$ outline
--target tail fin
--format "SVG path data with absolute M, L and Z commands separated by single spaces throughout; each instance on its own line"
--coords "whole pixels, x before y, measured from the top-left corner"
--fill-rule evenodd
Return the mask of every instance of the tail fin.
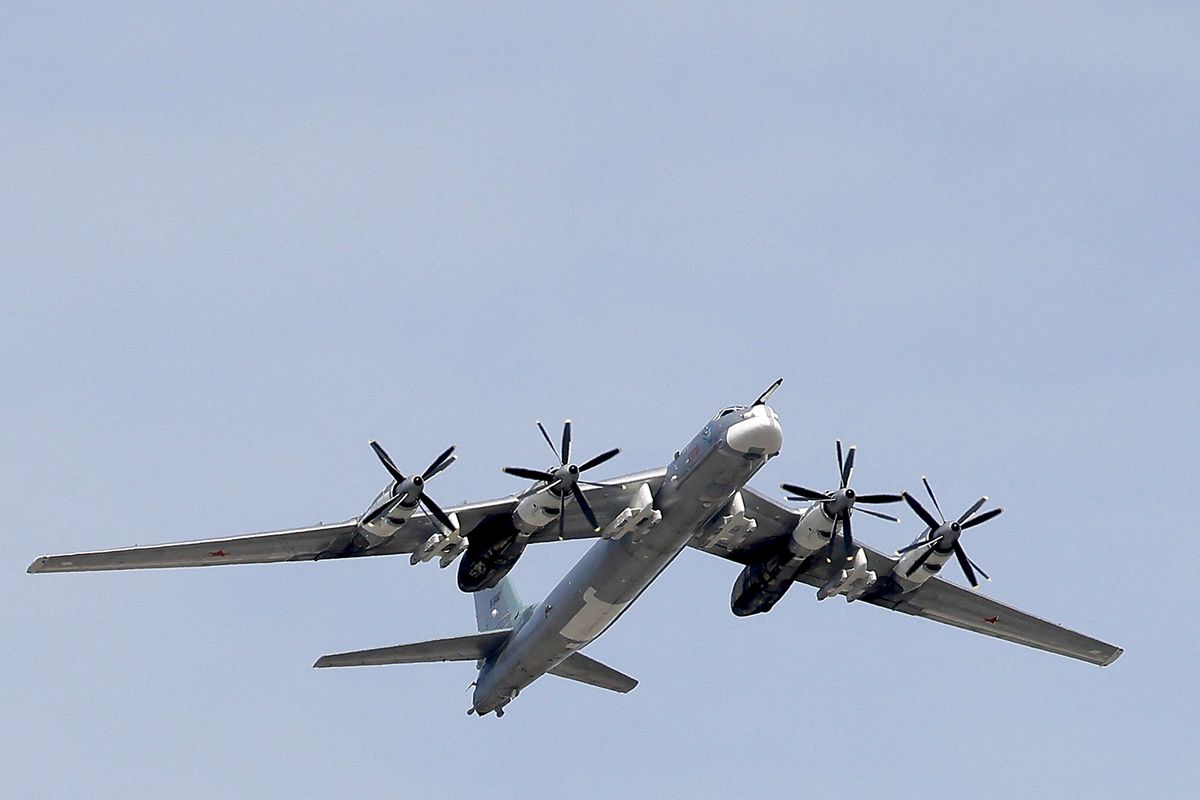
M 478 630 L 483 632 L 513 627 L 519 613 L 523 608 L 514 586 L 508 577 L 504 577 L 494 588 L 474 593 L 474 597 Z

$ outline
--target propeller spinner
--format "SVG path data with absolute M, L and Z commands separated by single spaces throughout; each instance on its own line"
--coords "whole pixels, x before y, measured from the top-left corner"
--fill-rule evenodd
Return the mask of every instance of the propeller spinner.
M 827 561 L 832 561 L 838 535 L 839 522 L 848 560 L 854 559 L 854 552 L 851 520 L 851 513 L 856 510 L 869 515 L 895 522 L 900 522 L 895 517 L 879 512 L 861 508 L 856 508 L 857 504 L 883 504 L 900 502 L 903 496 L 892 494 L 877 494 L 859 495 L 849 485 L 854 466 L 856 447 L 851 446 L 844 456 L 841 441 L 835 440 L 839 470 L 840 488 L 832 492 L 820 492 L 784 482 L 780 487 L 790 494 L 788 500 L 801 500 L 821 503 L 826 514 L 834 520 L 826 555 Z
M 923 538 L 897 551 L 901 555 L 920 548 L 926 548 L 905 571 L 906 577 L 910 577 L 927 562 L 935 551 L 946 554 L 952 551 L 972 588 L 978 588 L 977 572 L 990 582 L 990 576 L 967 556 L 959 540 L 963 531 L 986 522 L 1002 513 L 1002 507 L 975 514 L 989 500 L 986 496 L 980 498 L 955 521 L 947 522 L 934 493 L 926 477 L 922 476 L 922 481 L 941 521 L 936 518 L 913 497 L 905 492 L 902 497 L 927 527 L 928 531 Z
M 537 426 L 547 444 L 560 462 L 560 466 L 552 471 L 540 470 L 521 467 L 504 467 L 503 472 L 517 477 L 546 482 L 550 491 L 559 497 L 559 512 L 558 516 L 559 538 L 563 538 L 565 505 L 568 492 L 573 496 L 581 511 L 595 530 L 600 531 L 599 524 L 591 507 L 581 489 L 579 484 L 598 485 L 581 479 L 580 474 L 602 464 L 619 454 L 619 448 L 612 448 L 577 465 L 571 462 L 572 436 L 572 424 L 569 419 L 564 422 L 561 444 L 561 453 L 555 446 L 541 422 L 537 421 Z

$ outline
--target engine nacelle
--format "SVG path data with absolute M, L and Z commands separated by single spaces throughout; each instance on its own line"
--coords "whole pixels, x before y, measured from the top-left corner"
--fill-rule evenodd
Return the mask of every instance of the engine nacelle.
M 927 548 L 917 548 L 904 554 L 894 568 L 891 576 L 893 581 L 906 593 L 919 587 L 931 577 L 939 573 L 943 566 L 953 555 L 953 549 L 942 553 L 935 544 L 934 550 L 920 567 L 915 570 L 911 576 L 906 574 L 912 565 L 920 558 Z
M 465 592 L 474 592 L 494 587 L 515 565 L 526 547 L 530 534 L 519 529 L 513 523 L 513 514 L 496 514 L 487 517 L 472 529 L 467 545 L 460 561 L 457 580 L 460 589 Z
M 834 522 L 832 518 L 824 512 L 824 503 L 815 503 L 805 512 L 793 530 L 792 535 L 788 542 L 788 546 L 791 552 L 797 556 L 804 557 L 827 546 L 833 530 Z
M 538 491 L 521 498 L 511 516 L 512 525 L 518 530 L 527 534 L 531 534 L 558 520 L 561 498 L 546 488 Z
M 402 484 L 393 483 L 376 497 L 362 517 L 367 518 L 383 506 L 388 506 L 387 513 L 380 515 L 368 523 L 359 525 L 359 530 L 372 547 L 388 540 L 395 534 L 396 530 L 406 524 L 417 509 L 420 495 L 420 486 L 416 484 L 413 478 L 409 478 Z
M 731 596 L 731 609 L 737 617 L 769 612 L 791 586 L 802 561 L 785 550 L 761 561 L 746 566 L 735 582 Z

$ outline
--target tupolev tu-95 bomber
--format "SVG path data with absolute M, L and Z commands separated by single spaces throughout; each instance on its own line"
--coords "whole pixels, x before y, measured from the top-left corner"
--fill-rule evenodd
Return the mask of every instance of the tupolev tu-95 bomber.
M 986 496 L 947 520 L 927 479 L 921 478 L 931 508 L 910 494 L 860 494 L 851 486 L 856 450 L 836 443 L 837 487 L 826 492 L 788 483 L 780 485 L 796 508 L 748 489 L 747 483 L 767 461 L 781 453 L 782 423 L 768 401 L 783 379 L 777 380 L 749 406 L 730 406 L 719 411 L 665 467 L 598 481 L 583 476 L 620 453 L 614 448 L 578 463 L 573 458 L 572 422 L 566 421 L 557 448 L 541 422 L 536 425 L 556 458 L 549 468 L 504 467 L 505 473 L 534 483 L 518 495 L 444 509 L 427 494 L 427 482 L 457 459 L 452 445 L 421 473 L 405 476 L 378 442 L 370 444 L 392 480 L 360 517 L 336 524 L 210 540 L 41 557 L 28 567 L 31 573 L 207 566 L 408 554 L 413 565 L 435 561 L 445 568 L 458 559 L 457 586 L 474 595 L 478 631 L 471 635 L 322 656 L 313 666 L 332 667 L 474 660 L 479 671 L 469 714 L 502 716 L 507 705 L 540 676 L 549 674 L 620 692 L 632 690 L 638 681 L 579 652 L 611 626 L 687 546 L 744 565 L 732 591 L 731 611 L 740 616 L 769 612 L 796 582 L 816 587 L 818 600 L 840 596 L 1103 666 L 1113 663 L 1122 649 L 1015 609 L 944 580 L 938 573 L 953 558 L 973 589 L 986 574 L 963 550 L 962 535 L 1002 513 L 1000 508 L 985 510 Z M 529 543 L 595 538 L 595 544 L 540 604 L 521 605 L 508 575 Z M 858 543 L 851 522 L 857 513 L 900 521 L 872 506 L 904 503 L 925 527 L 913 542 L 889 556 Z

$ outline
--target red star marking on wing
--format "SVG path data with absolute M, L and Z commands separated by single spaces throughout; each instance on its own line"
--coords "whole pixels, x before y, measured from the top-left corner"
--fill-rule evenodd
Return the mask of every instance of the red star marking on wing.
M 209 552 L 210 557 L 225 557 L 229 554 L 222 549 L 218 549 L 220 550 Z
M 983 618 L 983 621 L 995 625 L 998 621 L 998 616 L 994 616 L 987 618 Z

